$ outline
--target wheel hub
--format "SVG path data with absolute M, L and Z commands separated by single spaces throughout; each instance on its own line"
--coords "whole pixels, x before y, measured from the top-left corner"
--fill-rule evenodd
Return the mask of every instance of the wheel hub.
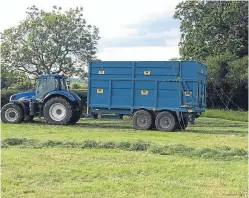
M 171 120 L 169 118 L 165 117 L 164 117 L 160 119 L 160 123 L 161 127 L 166 129 L 170 127 L 171 125 Z
M 9 122 L 13 122 L 17 120 L 18 116 L 18 112 L 13 108 L 8 108 L 10 109 L 7 109 L 5 113 L 5 117 Z
M 148 120 L 146 117 L 147 116 L 141 115 L 139 117 L 138 115 L 137 121 L 138 125 L 142 127 L 143 127 L 147 124 Z
M 59 116 L 62 112 L 62 110 L 61 109 L 57 109 L 56 112 Z
M 59 121 L 63 120 L 66 116 L 66 109 L 64 105 L 60 103 L 56 103 L 52 105 L 51 106 L 49 110 L 49 114 L 52 120 L 53 119 L 55 121 Z

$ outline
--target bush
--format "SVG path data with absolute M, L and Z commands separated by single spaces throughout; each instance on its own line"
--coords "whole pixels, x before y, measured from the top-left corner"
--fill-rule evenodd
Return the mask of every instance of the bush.
M 76 83 L 75 83 L 71 85 L 72 87 L 72 89 L 79 89 L 80 87 L 80 85 Z
M 1 93 L 1 107 L 2 107 L 9 102 L 10 96 L 19 92 L 21 91 L 15 90 L 2 90 Z
M 87 98 L 87 90 L 81 89 L 74 89 L 69 91 L 76 93 L 81 99 L 84 106 L 86 106 Z

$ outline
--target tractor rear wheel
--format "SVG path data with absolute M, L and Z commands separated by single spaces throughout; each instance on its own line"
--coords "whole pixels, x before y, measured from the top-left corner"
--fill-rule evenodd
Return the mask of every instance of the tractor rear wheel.
M 1 119 L 3 123 L 19 124 L 19 123 L 23 122 L 24 118 L 24 116 L 23 109 L 19 106 L 17 104 L 9 103 L 5 105 L 4 105 L 1 110 Z
M 147 130 L 151 128 L 153 120 L 151 113 L 145 110 L 139 110 L 135 112 L 133 116 L 133 127 L 137 130 Z
M 69 101 L 61 97 L 55 97 L 50 99 L 45 103 L 44 108 L 44 117 L 47 123 L 53 125 L 64 125 L 69 124 L 72 119 L 73 113 L 72 107 Z
M 79 121 L 82 115 L 82 111 L 80 110 L 78 111 L 73 111 L 73 115 L 70 121 L 70 124 L 74 124 Z

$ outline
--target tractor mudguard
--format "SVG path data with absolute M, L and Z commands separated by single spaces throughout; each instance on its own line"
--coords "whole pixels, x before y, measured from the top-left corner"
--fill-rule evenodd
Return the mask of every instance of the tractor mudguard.
M 23 109 L 24 117 L 25 119 L 29 114 L 28 113 L 28 109 L 24 103 L 17 101 L 10 101 L 10 103 L 13 103 L 18 105 Z
M 69 101 L 74 102 L 80 101 L 81 100 L 80 97 L 75 94 L 71 93 L 72 92 L 62 91 L 53 91 L 49 93 L 44 97 L 43 102 L 43 103 L 45 102 L 52 97 L 57 96 L 62 96 L 66 97 Z

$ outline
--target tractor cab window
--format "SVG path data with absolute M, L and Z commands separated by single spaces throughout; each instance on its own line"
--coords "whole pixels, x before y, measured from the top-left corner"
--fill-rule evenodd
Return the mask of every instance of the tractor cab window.
M 37 84 L 36 91 L 37 99 L 42 99 L 44 97 L 48 90 L 47 82 L 47 78 L 43 78 L 39 79 L 39 80 Z
M 52 76 L 47 76 L 49 77 L 40 78 L 36 88 L 37 95 L 37 99 L 43 99 L 46 94 L 53 91 L 59 90 L 68 91 L 67 83 L 65 78 L 61 78 Z
M 66 78 L 59 79 L 61 80 L 61 90 L 68 91 L 68 86 L 67 85 Z
M 58 90 L 68 91 L 67 82 L 66 84 L 66 79 L 64 78 L 54 78 L 55 84 L 55 89 Z

